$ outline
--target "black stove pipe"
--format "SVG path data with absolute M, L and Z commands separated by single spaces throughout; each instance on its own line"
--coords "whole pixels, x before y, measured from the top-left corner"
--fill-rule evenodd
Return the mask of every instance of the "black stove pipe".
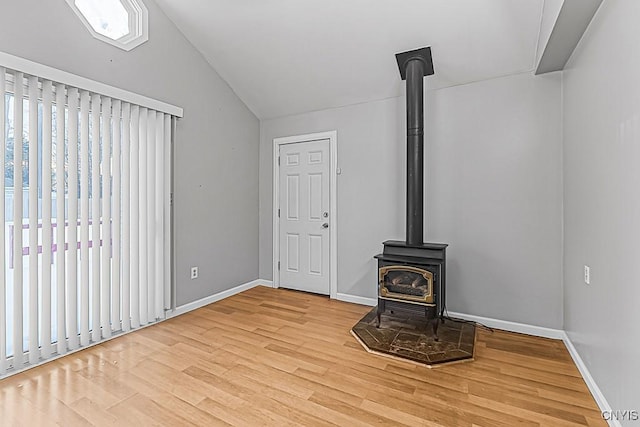
M 407 125 L 407 168 L 406 223 L 406 244 L 411 245 L 423 245 L 423 210 L 424 166 L 423 162 L 424 156 L 424 120 L 423 87 L 424 65 L 422 61 L 418 59 L 407 61 L 406 68 L 406 103 Z
M 424 203 L 423 199 L 424 189 L 424 115 L 423 76 L 434 74 L 430 48 L 426 47 L 412 51 L 401 53 L 396 55 L 402 79 L 406 81 L 407 146 L 407 180 L 406 215 L 406 244 L 412 246 L 421 246 L 423 242 Z

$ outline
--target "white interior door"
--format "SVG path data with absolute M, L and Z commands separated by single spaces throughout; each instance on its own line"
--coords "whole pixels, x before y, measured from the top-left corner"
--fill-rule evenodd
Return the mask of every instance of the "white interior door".
M 279 234 L 280 286 L 293 289 L 329 295 L 330 291 L 329 260 L 330 247 L 329 240 L 329 229 L 331 222 L 329 205 L 330 173 L 329 139 L 280 145 L 279 198 Z

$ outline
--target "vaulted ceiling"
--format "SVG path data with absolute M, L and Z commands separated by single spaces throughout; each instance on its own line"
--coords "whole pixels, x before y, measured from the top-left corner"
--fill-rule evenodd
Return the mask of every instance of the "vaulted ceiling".
M 535 66 L 544 0 L 227 0 L 157 0 L 159 5 L 254 113 L 260 119 L 270 118 L 400 96 L 403 90 L 394 55 L 398 52 L 431 45 L 436 74 L 426 81 L 429 88 L 440 88 L 532 70 Z

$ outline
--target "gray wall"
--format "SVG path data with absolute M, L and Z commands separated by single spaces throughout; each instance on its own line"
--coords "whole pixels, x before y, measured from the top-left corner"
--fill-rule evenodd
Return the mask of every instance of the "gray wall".
M 449 243 L 448 276 L 448 309 L 453 311 L 556 328 L 562 328 L 561 243 L 561 81 L 559 73 L 536 77 L 528 73 L 427 92 L 427 167 L 426 240 Z M 338 131 L 338 162 L 343 172 L 338 178 L 338 292 L 372 298 L 376 296 L 375 264 L 372 256 L 381 252 L 383 239 L 404 239 L 405 191 L 405 129 L 404 97 L 270 120 L 261 121 L 260 178 L 260 278 L 271 279 L 272 272 L 272 139 L 278 137 L 329 130 Z
M 177 285 L 178 305 L 183 304 L 257 278 L 258 266 L 258 157 L 259 123 L 256 118 L 177 29 L 152 0 L 144 0 L 149 9 L 150 40 L 130 52 L 126 52 L 93 38 L 64 1 L 21 0 L 4 2 L 0 16 L 0 50 L 183 107 L 185 117 L 178 122 L 175 156 L 174 202 L 177 268 Z M 199 266 L 200 277 L 196 280 L 189 280 L 189 269 L 192 265 Z
M 613 409 L 640 409 L 640 363 L 640 311 L 637 306 L 640 299 L 640 264 L 637 259 L 640 252 L 640 116 L 640 28 L 636 22 L 640 13 L 640 2 L 633 0 L 612 0 L 604 2 L 569 62 L 563 76 L 564 152 L 564 325 L 571 339 Z M 583 280 L 584 264 L 591 266 L 591 285 L 586 285 Z

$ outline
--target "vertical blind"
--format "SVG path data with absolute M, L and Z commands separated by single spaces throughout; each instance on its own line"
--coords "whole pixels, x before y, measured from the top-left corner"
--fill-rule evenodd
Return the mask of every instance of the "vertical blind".
M 0 190 L 0 274 L 0 376 L 100 341 L 120 332 L 140 327 L 163 318 L 170 301 L 170 166 L 172 114 L 99 93 L 0 66 L 0 175 L 3 180 Z

